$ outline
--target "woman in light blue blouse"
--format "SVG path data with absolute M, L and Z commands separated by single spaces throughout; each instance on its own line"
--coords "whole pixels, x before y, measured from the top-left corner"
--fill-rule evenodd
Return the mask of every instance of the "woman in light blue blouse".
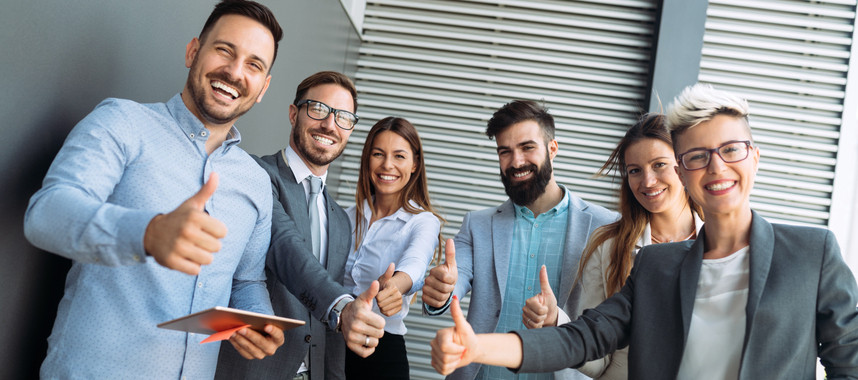
M 385 318 L 385 334 L 380 340 L 374 354 L 363 359 L 347 350 L 346 357 L 346 375 L 348 379 L 372 378 L 409 379 L 409 370 L 404 341 L 406 328 L 403 322 L 414 294 L 422 285 L 422 278 L 434 254 L 439 255 L 441 217 L 432 207 L 430 203 L 421 142 L 415 127 L 405 119 L 389 117 L 378 121 L 369 132 L 363 149 L 354 206 L 346 211 L 352 223 L 354 245 L 351 249 L 346 266 L 344 285 L 356 294 L 363 293 L 375 279 L 380 281 L 380 289 L 373 308 Z

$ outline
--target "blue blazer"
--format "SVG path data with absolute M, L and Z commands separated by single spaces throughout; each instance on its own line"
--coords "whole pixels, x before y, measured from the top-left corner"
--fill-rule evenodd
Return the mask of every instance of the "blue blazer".
M 310 239 L 310 226 L 307 201 L 303 186 L 295 181 L 294 174 L 280 152 L 260 158 L 254 157 L 259 165 L 268 172 L 271 179 L 273 195 L 272 234 L 266 265 L 267 285 L 275 315 L 303 320 L 308 324 L 285 331 L 285 342 L 274 355 L 260 360 L 248 360 L 241 357 L 229 343 L 222 344 L 216 375 L 216 379 L 291 379 L 296 373 L 309 349 L 311 379 L 344 379 L 345 343 L 341 333 L 331 331 L 324 320 L 329 305 L 340 296 L 349 292 L 342 284 L 351 240 L 350 223 L 345 212 L 328 193 L 326 188 L 323 192 L 327 204 L 328 228 L 327 262 L 324 268 L 313 254 Z
M 858 379 L 858 287 L 852 273 L 841 257 L 835 237 L 830 231 L 818 228 L 771 224 L 754 211 L 750 235 L 750 272 L 745 333 L 740 366 L 739 379 L 815 379 L 816 357 L 820 358 L 829 379 Z M 696 241 L 646 246 L 639 252 L 630 276 L 621 291 L 593 309 L 586 310 L 579 319 L 559 327 L 516 332 L 523 341 L 523 362 L 519 372 L 541 372 L 569 366 L 578 367 L 588 360 L 599 358 L 619 348 L 629 345 L 629 379 L 675 379 L 678 373 L 690 324 L 704 252 L 705 228 Z
M 469 213 L 465 217 L 461 228 L 455 239 L 458 280 L 453 294 L 460 298 L 472 291 L 467 319 L 477 333 L 490 333 L 495 331 L 503 302 L 509 265 L 515 217 L 514 204 L 509 200 L 499 206 Z M 591 232 L 598 227 L 616 220 L 618 215 L 600 206 L 590 204 L 569 193 L 568 226 L 561 272 L 562 276 L 556 296 L 559 305 L 568 315 L 573 316 L 581 295 L 580 287 L 573 288 L 580 258 Z M 447 379 L 473 379 L 479 370 L 480 364 L 473 364 L 453 372 Z M 566 371 L 564 378 L 584 377 L 575 371 Z

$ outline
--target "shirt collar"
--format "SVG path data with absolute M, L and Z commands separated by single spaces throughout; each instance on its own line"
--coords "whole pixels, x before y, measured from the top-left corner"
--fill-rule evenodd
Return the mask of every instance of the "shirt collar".
M 402 221 L 407 223 L 410 219 L 416 215 L 406 211 L 403 206 L 398 209 L 398 210 L 391 215 L 381 219 L 398 219 Z M 363 212 L 366 225 L 368 226 L 370 221 L 372 217 L 372 210 L 369 204 L 369 200 L 365 198 L 363 206 Z M 412 200 L 408 200 L 409 204 L 414 208 L 420 210 L 424 210 Z
M 176 121 L 182 130 L 187 139 L 193 140 L 204 131 L 208 134 L 209 131 L 205 128 L 204 124 L 188 109 L 181 97 L 180 92 L 167 101 L 166 106 L 170 114 Z M 235 125 L 231 126 L 224 144 L 224 148 L 237 144 L 241 141 L 241 136 Z
M 313 174 L 297 153 L 293 150 L 291 146 L 287 146 L 284 151 L 285 152 L 285 156 L 292 171 L 296 182 L 300 183 L 306 179 L 309 176 Z M 327 171 L 321 176 L 323 187 L 325 186 L 328 172 Z
M 569 207 L 570 203 L 570 199 L 568 190 L 563 184 L 558 184 L 564 194 L 562 199 L 553 207 L 540 215 L 549 215 L 551 216 L 567 211 Z M 523 217 L 534 218 L 534 214 L 529 208 L 513 203 L 514 208 L 516 217 Z

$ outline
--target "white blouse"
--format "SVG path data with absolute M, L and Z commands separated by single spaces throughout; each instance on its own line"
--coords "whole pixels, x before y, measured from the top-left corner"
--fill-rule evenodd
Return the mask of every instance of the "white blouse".
M 363 232 L 363 240 L 357 249 L 351 245 L 345 271 L 344 286 L 355 294 L 359 294 L 369 288 L 370 284 L 384 274 L 390 263 L 395 263 L 395 271 L 407 274 L 411 279 L 413 284 L 411 289 L 403 295 L 403 306 L 400 312 L 389 317 L 382 315 L 374 301 L 373 310 L 386 320 L 384 331 L 403 336 L 407 330 L 403 321 L 415 292 L 422 287 L 425 273 L 437 247 L 441 221 L 430 212 L 422 212 L 418 214 L 412 214 L 401 208 L 391 215 L 380 219 L 369 225 L 373 213 L 367 200 L 363 206 L 364 215 Z M 354 242 L 355 236 L 356 205 L 345 210 L 350 220 Z M 412 206 L 422 211 L 413 201 L 409 201 Z
M 702 265 L 687 339 L 677 379 L 725 380 L 738 378 L 742 350 L 746 325 L 746 309 L 749 285 L 749 248 L 747 246 L 728 256 L 718 259 L 704 259 Z

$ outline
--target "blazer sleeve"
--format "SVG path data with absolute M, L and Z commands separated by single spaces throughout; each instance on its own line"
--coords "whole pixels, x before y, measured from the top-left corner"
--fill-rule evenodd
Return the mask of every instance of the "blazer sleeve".
M 288 215 L 280 202 L 280 190 L 275 179 L 278 175 L 276 171 L 276 166 L 272 169 L 267 163 L 257 158 L 260 165 L 267 170 L 272 179 L 273 205 L 271 227 L 271 240 L 267 258 L 267 266 L 277 278 L 311 313 L 316 319 L 326 321 L 328 308 L 342 295 L 350 294 L 348 290 L 330 277 L 328 273 L 308 247 L 303 237 L 299 232 L 294 220 Z
M 622 290 L 606 300 L 595 308 L 587 310 L 576 320 L 558 327 L 548 327 L 537 329 L 515 331 L 522 341 L 522 365 L 514 372 L 542 372 L 555 371 L 569 367 L 578 368 L 587 361 L 603 357 L 628 344 L 632 313 L 631 314 L 635 284 L 634 280 L 643 254 L 639 253 L 636 258 L 636 263 Z
M 828 379 L 858 379 L 858 311 L 855 307 L 858 303 L 858 291 L 855 278 L 841 256 L 839 247 L 832 232 L 826 230 L 826 236 L 823 251 L 823 261 L 820 274 L 820 283 L 818 287 L 818 295 L 816 333 L 819 344 L 819 358 L 824 367 Z

